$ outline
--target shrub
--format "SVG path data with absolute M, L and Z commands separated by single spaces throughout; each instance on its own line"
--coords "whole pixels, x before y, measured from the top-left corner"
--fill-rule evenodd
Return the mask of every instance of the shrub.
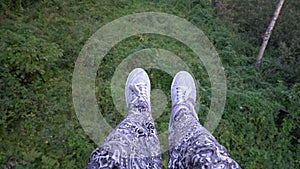
M 32 35 L 26 30 L 20 33 L 16 33 L 9 30 L 3 30 L 0 34 L 1 39 L 0 40 L 0 51 L 2 51 L 0 61 L 4 70 L 5 74 L 9 74 L 23 84 L 31 83 L 34 80 L 41 80 L 45 81 L 53 76 L 55 67 L 54 68 L 55 63 L 62 55 L 62 51 L 56 44 L 47 42 L 44 39 L 38 38 Z

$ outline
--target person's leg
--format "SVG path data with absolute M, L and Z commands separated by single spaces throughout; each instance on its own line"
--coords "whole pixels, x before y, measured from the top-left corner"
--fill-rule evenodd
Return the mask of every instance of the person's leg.
M 172 113 L 169 126 L 169 154 L 168 169 L 190 169 L 194 168 L 205 169 L 229 169 L 240 168 L 240 166 L 232 159 L 227 151 L 223 146 L 219 144 L 217 140 L 199 123 L 197 114 L 194 109 L 196 98 L 196 90 L 193 78 L 190 74 L 184 71 L 181 71 L 175 76 L 171 87 L 172 105 Z
M 150 81 L 148 75 L 143 69 L 137 68 L 132 71 L 128 77 L 125 88 L 125 94 L 128 107 L 128 114 L 126 117 L 114 130 L 106 139 L 102 146 L 93 151 L 89 159 L 87 169 L 134 169 L 158 169 L 162 168 L 162 161 L 160 151 L 160 145 L 154 125 L 154 121 L 151 114 L 150 95 Z

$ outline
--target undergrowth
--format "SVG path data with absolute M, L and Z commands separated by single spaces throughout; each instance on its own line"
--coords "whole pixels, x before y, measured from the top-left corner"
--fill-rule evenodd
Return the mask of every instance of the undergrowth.
M 244 39 L 243 34 L 216 15 L 209 2 L 204 0 L 192 1 L 169 0 L 165 1 L 156 0 L 148 1 L 129 0 L 97 1 L 60 1 L 56 0 L 48 1 L 27 1 L 1 3 L 0 32 L 0 135 L 0 164 L 7 165 L 10 156 L 16 157 L 18 164 L 15 168 L 84 168 L 91 151 L 98 146 L 86 135 L 78 120 L 73 107 L 71 85 L 74 65 L 81 49 L 86 41 L 97 29 L 113 20 L 125 15 L 140 12 L 151 11 L 164 12 L 182 17 L 199 27 L 216 47 L 226 72 L 228 90 L 225 111 L 219 126 L 213 134 L 229 151 L 233 158 L 245 169 L 270 168 L 299 168 L 300 161 L 299 152 L 300 83 L 293 71 L 287 76 L 275 70 L 277 66 L 290 66 L 288 61 L 283 64 L 274 61 L 274 57 L 267 55 L 263 60 L 262 71 L 254 68 L 255 57 L 259 48 Z M 111 126 L 116 126 L 123 118 L 115 109 L 111 96 L 110 83 L 115 69 L 122 60 L 135 51 L 147 48 L 162 48 L 171 51 L 181 57 L 191 69 L 199 85 L 197 89 L 200 102 L 198 113 L 202 124 L 209 110 L 211 94 L 209 77 L 202 63 L 196 59 L 196 55 L 187 47 L 173 39 L 151 34 L 144 34 L 131 37 L 121 42 L 110 51 L 99 67 L 96 85 L 97 87 L 98 104 Z M 153 89 L 161 89 L 168 97 L 172 77 L 162 71 L 147 69 L 151 80 Z M 158 133 L 167 131 L 170 112 L 167 108 L 155 122 Z M 163 165 L 167 165 L 167 154 L 163 153 Z

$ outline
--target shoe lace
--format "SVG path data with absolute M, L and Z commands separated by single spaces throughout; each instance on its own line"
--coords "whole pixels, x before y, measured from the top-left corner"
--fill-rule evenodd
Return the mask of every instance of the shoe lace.
M 177 86 L 176 89 L 176 103 L 178 104 L 185 103 L 187 99 L 186 97 L 188 96 L 190 91 L 189 91 L 187 87 L 183 86 Z
M 198 119 L 198 117 L 193 114 L 195 114 L 194 111 L 195 111 L 193 107 L 189 101 L 188 100 L 189 96 L 191 92 L 191 89 L 185 86 L 176 86 L 176 98 L 175 96 L 176 103 L 172 109 L 173 109 L 174 113 L 173 112 L 174 116 L 171 119 L 170 125 L 174 122 L 172 121 L 177 121 L 183 117 L 187 115 L 191 115 Z
M 132 90 L 136 97 L 134 97 L 134 98 L 131 102 L 135 107 L 148 108 L 149 106 L 147 102 L 147 84 L 145 83 L 135 83 L 137 84 L 132 84 L 131 86 L 131 90 Z

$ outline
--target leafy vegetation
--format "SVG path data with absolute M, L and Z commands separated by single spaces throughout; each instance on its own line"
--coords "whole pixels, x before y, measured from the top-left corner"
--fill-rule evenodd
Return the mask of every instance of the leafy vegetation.
M 267 9 L 256 10 L 256 1 L 241 1 L 220 1 L 220 8 L 217 14 L 211 7 L 209 1 L 203 0 L 172 0 L 162 1 L 158 0 L 144 1 L 135 0 L 69 1 L 53 0 L 49 1 L 19 0 L 13 1 L 1 2 L 0 29 L 0 153 L 0 165 L 7 165 L 10 156 L 15 157 L 18 161 L 16 168 L 84 168 L 91 151 L 98 146 L 85 134 L 79 123 L 73 107 L 71 86 L 72 74 L 75 62 L 81 49 L 86 41 L 97 29 L 113 20 L 125 15 L 138 12 L 153 11 L 170 13 L 186 19 L 202 29 L 216 48 L 221 58 L 226 73 L 228 90 L 226 107 L 221 122 L 213 134 L 229 151 L 234 159 L 244 168 L 250 169 L 265 168 L 299 168 L 300 163 L 299 128 L 300 107 L 299 54 L 299 10 L 297 0 L 291 1 L 283 8 L 283 12 L 272 36 L 261 70 L 255 70 L 254 65 L 260 42 L 260 35 L 265 29 L 274 5 L 266 4 L 258 6 Z M 200 118 L 200 122 L 204 122 L 209 109 L 210 99 L 210 82 L 204 67 L 201 62 L 195 59 L 195 54 L 183 44 L 173 39 L 156 35 L 143 34 L 131 37 L 121 42 L 110 51 L 99 67 L 97 81 L 97 89 L 98 103 L 108 122 L 113 126 L 117 125 L 123 118 L 115 109 L 111 96 L 110 86 L 111 78 L 115 69 L 122 60 L 135 51 L 147 48 L 161 48 L 171 51 L 181 57 L 191 69 L 199 84 L 198 89 L 198 97 L 201 101 L 198 113 Z M 152 87 L 162 89 L 169 97 L 169 88 L 172 78 L 162 71 L 149 69 L 147 71 L 153 83 Z M 159 133 L 167 130 L 170 112 L 167 108 L 156 121 L 156 127 Z M 163 157 L 164 166 L 167 161 L 167 153 Z

